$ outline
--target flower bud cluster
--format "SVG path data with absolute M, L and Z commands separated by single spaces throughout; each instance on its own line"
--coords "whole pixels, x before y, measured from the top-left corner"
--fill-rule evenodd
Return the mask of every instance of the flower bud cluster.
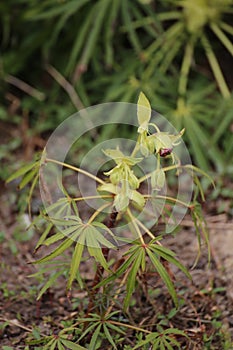
M 131 168 L 142 160 L 142 158 L 137 158 L 126 156 L 118 149 L 112 149 L 104 150 L 103 152 L 114 160 L 117 165 L 109 171 L 103 174 L 108 175 L 111 183 L 110 186 L 103 185 L 99 187 L 99 191 L 100 190 L 108 191 L 115 194 L 114 203 L 117 212 L 121 212 L 126 210 L 129 204 L 130 200 L 132 200 L 142 207 L 145 202 L 144 197 L 138 192 L 136 190 L 139 186 L 139 181 L 134 172 Z
M 165 157 L 171 155 L 173 150 L 174 146 L 178 145 L 179 141 L 179 140 L 182 136 L 184 132 L 184 128 L 178 135 L 173 135 L 166 132 L 162 132 L 158 131 L 154 134 L 148 135 L 147 131 L 143 131 L 145 132 L 139 134 L 138 138 L 138 142 L 140 150 L 140 151 L 144 157 L 148 157 L 150 155 L 154 154 L 158 154 L 162 157 Z

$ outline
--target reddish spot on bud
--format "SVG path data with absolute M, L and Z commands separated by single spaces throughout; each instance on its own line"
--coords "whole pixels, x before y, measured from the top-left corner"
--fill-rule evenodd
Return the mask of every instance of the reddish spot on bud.
M 159 153 L 161 157 L 165 157 L 171 154 L 172 150 L 172 148 L 162 148 L 164 149 L 160 149 L 159 152 Z

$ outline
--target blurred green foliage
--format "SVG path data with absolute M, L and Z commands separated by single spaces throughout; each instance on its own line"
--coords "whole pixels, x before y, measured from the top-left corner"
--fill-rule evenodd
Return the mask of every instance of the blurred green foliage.
M 153 108 L 167 117 L 178 130 L 186 128 L 185 136 L 195 163 L 204 170 L 212 169 L 224 175 L 232 173 L 233 153 L 232 127 L 233 123 L 233 104 L 231 90 L 233 84 L 231 70 L 233 48 L 232 41 L 233 29 L 232 22 L 233 0 L 199 0 L 194 2 L 187 0 L 98 0 L 94 1 L 88 0 L 10 0 L 0 4 L 1 28 L 1 46 L 0 71 L 3 83 L 0 89 L 6 95 L 8 91 L 20 99 L 20 107 L 13 113 L 24 115 L 25 111 L 29 114 L 29 126 L 35 135 L 41 135 L 46 138 L 47 132 L 53 130 L 60 122 L 78 109 L 103 102 L 122 101 L 135 103 L 139 92 L 143 90 L 150 100 Z M 3 108 L 9 108 L 9 98 L 2 101 Z M 27 82 L 31 86 L 25 91 L 22 82 Z M 9 153 L 14 145 L 10 144 Z

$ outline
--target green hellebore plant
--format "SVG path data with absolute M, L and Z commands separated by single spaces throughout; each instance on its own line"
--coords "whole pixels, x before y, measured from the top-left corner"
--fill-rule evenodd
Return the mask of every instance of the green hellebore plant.
M 73 251 L 67 281 L 67 291 L 69 295 L 73 281 L 77 280 L 81 288 L 86 288 L 89 302 L 85 317 L 76 324 L 82 334 L 77 341 L 82 340 L 89 332 L 91 337 L 89 348 L 94 348 L 97 340 L 102 340 L 102 331 L 115 349 L 111 331 L 115 332 L 114 318 L 110 319 L 111 315 L 118 311 L 110 312 L 122 302 L 124 311 L 130 307 L 133 294 L 140 274 L 152 269 L 156 271 L 166 286 L 173 300 L 175 307 L 179 306 L 178 296 L 169 271 L 165 262 L 173 264 L 191 279 L 191 275 L 185 267 L 177 260 L 173 251 L 163 246 L 162 242 L 163 234 L 149 229 L 139 215 L 145 207 L 147 202 L 154 201 L 154 208 L 159 209 L 159 200 L 164 200 L 169 206 L 180 205 L 190 210 L 197 233 L 199 244 L 202 236 L 208 246 L 208 234 L 199 204 L 195 201 L 191 203 L 187 203 L 176 198 L 158 193 L 165 185 L 167 171 L 174 169 L 195 172 L 197 186 L 204 197 L 200 182 L 196 174 L 207 175 L 202 171 L 190 165 L 183 166 L 177 161 L 167 167 L 162 163 L 162 157 L 173 156 L 173 149 L 179 142 L 184 130 L 177 135 L 161 132 L 155 124 L 150 124 L 151 110 L 149 102 L 142 92 L 139 97 L 139 101 L 137 113 L 139 125 L 137 143 L 130 156 L 126 155 L 118 148 L 113 150 L 109 149 L 104 151 L 105 155 L 113 159 L 116 165 L 105 174 L 108 178 L 104 180 L 83 169 L 47 157 L 46 150 L 43 154 L 42 162 L 36 161 L 12 175 L 7 181 L 11 181 L 18 177 L 22 177 L 20 185 L 22 189 L 31 180 L 32 184 L 31 197 L 32 191 L 39 176 L 38 171 L 40 166 L 50 163 L 67 168 L 82 174 L 99 184 L 98 193 L 85 197 L 81 194 L 77 197 L 71 195 L 65 187 L 58 183 L 65 196 L 53 203 L 34 220 L 35 226 L 42 218 L 45 228 L 36 246 L 36 251 L 41 245 L 50 246 L 57 243 L 56 249 L 33 263 L 37 264 L 50 263 L 55 259 L 73 246 Z M 85 252 L 96 262 L 96 271 L 91 288 L 85 286 L 80 275 L 80 266 Z M 143 157 L 134 157 L 139 151 L 145 157 L 145 150 L 157 160 L 152 171 L 139 178 L 132 168 L 142 161 Z M 87 219 L 83 220 L 79 213 L 79 202 L 85 205 L 86 199 L 106 199 L 90 215 Z M 116 249 L 120 241 L 127 243 L 130 247 L 116 262 L 116 266 L 123 259 L 119 266 L 113 269 L 109 257 L 109 249 Z M 133 240 L 125 237 L 118 237 L 112 229 L 118 225 L 120 217 L 128 222 L 130 231 L 133 235 Z M 55 337 L 47 339 L 52 348 L 57 345 L 62 348 L 63 344 L 71 349 L 82 349 L 78 344 L 67 342 L 60 336 L 59 343 Z M 51 275 L 40 291 L 39 299 L 61 274 L 59 270 Z M 112 287 L 112 281 L 117 285 L 111 296 L 111 303 L 105 304 L 106 298 L 99 298 L 100 286 L 105 292 Z M 153 193 L 139 192 L 140 186 L 147 179 L 151 179 Z M 135 348 L 153 341 L 158 337 L 156 332 L 139 344 Z M 149 134 L 149 126 L 153 126 L 157 131 L 153 134 Z M 166 208 L 166 214 L 172 218 L 172 210 Z M 79 326 L 83 322 L 87 323 L 86 329 Z M 110 208 L 110 215 L 105 213 L 105 208 Z M 165 212 L 162 212 L 162 217 L 166 223 Z M 127 327 L 127 324 L 121 323 L 122 327 Z M 43 182 L 43 171 L 40 178 Z

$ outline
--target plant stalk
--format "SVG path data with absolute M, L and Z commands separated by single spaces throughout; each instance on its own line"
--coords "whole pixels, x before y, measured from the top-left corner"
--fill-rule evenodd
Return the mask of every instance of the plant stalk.
M 87 314 L 86 317 L 88 317 L 95 307 L 96 294 L 97 296 L 99 289 L 100 288 L 95 288 L 101 281 L 104 271 L 104 267 L 98 263 L 97 267 L 93 282 L 90 290 L 89 297 L 89 302 L 87 310 Z M 115 225 L 118 212 L 114 211 L 113 210 L 109 217 L 107 222 L 106 225 L 109 229 L 114 228 Z M 103 247 L 102 250 L 103 255 L 106 261 L 108 261 L 108 258 L 110 249 L 106 247 Z

